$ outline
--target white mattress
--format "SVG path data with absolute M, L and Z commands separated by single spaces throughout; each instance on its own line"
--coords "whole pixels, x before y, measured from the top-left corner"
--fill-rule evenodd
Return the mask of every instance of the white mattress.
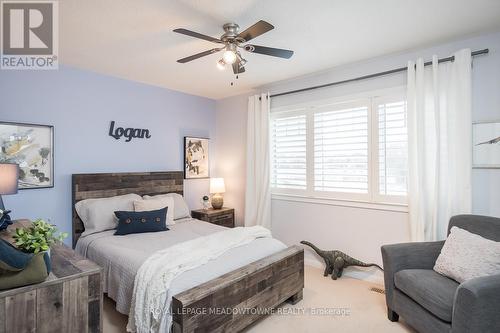
M 179 221 L 174 226 L 169 226 L 170 230 L 161 232 L 133 234 L 122 236 L 113 236 L 114 230 L 93 234 L 80 238 L 76 246 L 76 251 L 81 255 L 90 259 L 103 268 L 104 282 L 103 291 L 107 293 L 109 297 L 116 301 L 116 310 L 128 316 L 132 296 L 135 276 L 142 263 L 152 254 L 157 251 L 182 242 L 226 229 L 220 226 L 190 218 Z M 248 244 L 232 249 L 216 259 L 195 269 L 183 273 L 173 281 L 169 294 L 174 295 L 215 278 L 250 263 L 280 251 L 287 247 L 281 242 L 272 238 L 259 238 Z

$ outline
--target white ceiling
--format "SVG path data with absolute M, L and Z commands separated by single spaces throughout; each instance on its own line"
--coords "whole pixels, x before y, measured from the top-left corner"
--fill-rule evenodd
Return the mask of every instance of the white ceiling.
M 472 34 L 500 29 L 500 1 L 494 0 L 266 0 L 61 0 L 60 5 L 60 59 L 63 64 L 211 98 L 217 99 L 245 92 L 258 86 L 385 54 L 426 46 Z M 216 44 L 174 33 L 172 29 L 182 27 L 216 37 L 221 37 L 223 23 L 234 21 L 239 24 L 242 30 L 261 19 L 271 22 L 275 29 L 255 39 L 254 44 L 295 50 L 294 56 L 289 60 L 247 53 L 246 72 L 231 86 L 234 77 L 231 70 L 221 71 L 215 67 L 221 54 L 214 54 L 186 64 L 176 63 L 177 59 L 213 48 Z

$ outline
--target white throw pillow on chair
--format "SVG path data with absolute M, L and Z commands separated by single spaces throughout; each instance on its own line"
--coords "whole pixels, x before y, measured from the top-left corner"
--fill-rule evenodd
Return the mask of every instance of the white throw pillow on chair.
M 496 242 L 465 230 L 454 226 L 445 242 L 440 254 L 437 259 L 433 269 L 438 273 L 453 279 L 460 283 L 473 278 L 498 274 L 500 274 L 500 242 Z

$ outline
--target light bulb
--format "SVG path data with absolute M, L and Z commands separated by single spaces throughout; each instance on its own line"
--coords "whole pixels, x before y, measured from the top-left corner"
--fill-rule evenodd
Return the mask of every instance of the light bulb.
M 223 55 L 223 59 L 226 64 L 233 64 L 236 60 L 236 55 L 233 51 L 229 50 L 226 50 Z
M 217 63 L 217 68 L 220 70 L 224 70 L 225 68 L 226 63 L 225 62 L 223 59 L 220 59 Z

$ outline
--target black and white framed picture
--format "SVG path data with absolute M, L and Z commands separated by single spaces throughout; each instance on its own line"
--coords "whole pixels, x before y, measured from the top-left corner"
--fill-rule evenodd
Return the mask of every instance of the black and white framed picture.
M 500 168 L 500 119 L 499 121 L 477 122 L 473 124 L 473 167 L 476 168 Z
M 205 138 L 191 137 L 184 137 L 184 179 L 192 179 L 209 178 L 209 139 Z
M 54 186 L 54 130 L 53 126 L 45 125 L 19 123 L 5 122 L 0 122 L 0 163 L 15 163 L 19 165 L 19 189 L 49 188 Z

